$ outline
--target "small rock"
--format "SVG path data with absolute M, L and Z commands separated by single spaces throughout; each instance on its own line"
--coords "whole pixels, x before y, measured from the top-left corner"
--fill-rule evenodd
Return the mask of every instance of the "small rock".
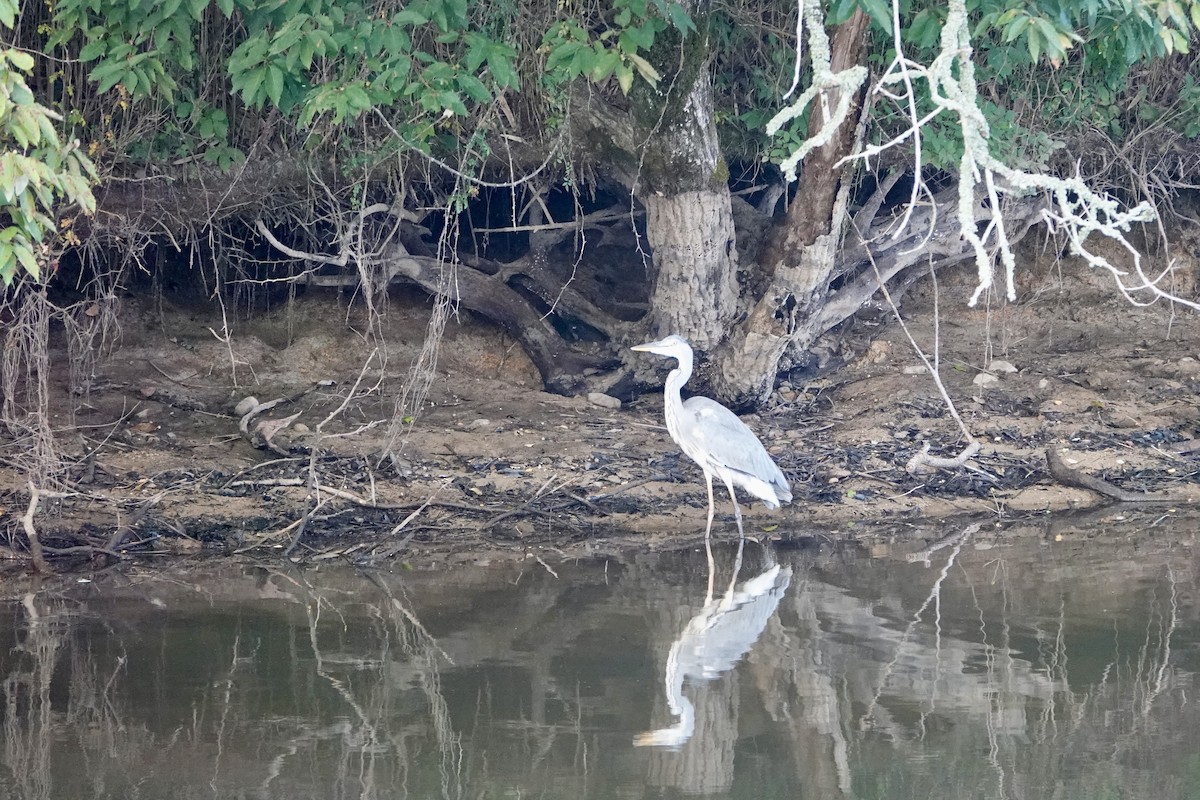
M 247 396 L 234 406 L 234 414 L 239 417 L 245 416 L 247 414 L 260 404 L 256 398 L 252 396 Z
M 782 401 L 788 403 L 794 402 L 797 396 L 795 390 L 788 388 L 781 388 L 778 393 L 779 396 Z
M 616 410 L 621 408 L 621 401 L 614 397 L 598 392 L 590 392 L 587 396 L 588 403 L 601 407 Z
M 306 434 L 310 432 L 310 428 L 306 424 L 302 423 L 297 423 L 293 426 L 293 430 L 297 433 L 302 434 Z
M 903 374 L 910 375 L 914 375 L 923 374 L 927 371 L 925 366 L 922 363 L 917 365 L 908 365 L 903 368 Z
M 485 418 L 478 418 L 473 421 L 467 426 L 467 430 L 472 431 L 484 429 L 491 426 L 491 421 Z
M 987 371 L 994 373 L 1005 373 L 1010 374 L 1017 373 L 1018 369 L 1010 362 L 1003 360 L 993 360 L 989 366 Z
M 999 377 L 993 374 L 986 372 L 979 372 L 974 378 L 972 382 L 974 385 L 982 387 L 995 384 L 999 382 Z
M 1180 373 L 1187 375 L 1194 375 L 1200 372 L 1200 362 L 1193 358 L 1189 357 L 1182 357 L 1177 363 Z
M 892 343 L 881 340 L 875 340 L 870 343 L 867 350 L 861 357 L 862 362 L 868 364 L 878 364 L 886 362 L 890 356 L 892 351 Z
M 1044 378 L 1038 381 L 1038 389 L 1045 389 L 1049 387 L 1050 383 L 1048 379 Z

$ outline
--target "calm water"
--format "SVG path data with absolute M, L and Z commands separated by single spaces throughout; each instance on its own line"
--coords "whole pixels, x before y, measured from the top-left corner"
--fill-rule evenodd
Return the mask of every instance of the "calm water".
M 296 570 L 226 563 L 191 571 L 139 568 L 6 599 L 0 629 L 2 692 L 0 795 L 13 798 L 627 798 L 703 795 L 746 798 L 1200 798 L 1200 712 L 1195 684 L 1200 665 L 1194 520 L 1108 520 L 1102 522 L 1046 521 L 961 533 L 953 526 L 837 547 L 823 537 L 771 548 L 748 543 L 732 589 L 735 547 L 717 547 L 711 597 L 704 549 L 561 564 L 553 560 L 367 574 L 347 569 Z M 935 550 L 917 552 L 949 533 Z

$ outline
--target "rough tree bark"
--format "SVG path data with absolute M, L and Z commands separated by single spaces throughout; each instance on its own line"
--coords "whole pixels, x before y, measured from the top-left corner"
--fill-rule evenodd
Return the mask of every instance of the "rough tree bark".
M 723 341 L 738 309 L 736 240 L 728 176 L 715 125 L 711 81 L 708 74 L 710 51 L 702 16 L 695 15 L 701 31 L 659 50 L 656 65 L 664 76 L 656 87 L 638 84 L 629 98 L 582 95 L 574 105 L 573 120 L 579 141 L 583 141 L 604 170 L 631 189 L 647 210 L 647 236 L 653 255 L 650 326 L 654 334 L 680 333 L 705 350 Z
M 848 211 L 845 200 L 838 197 L 848 170 L 835 168 L 836 163 L 853 152 L 861 95 L 829 144 L 813 150 L 804 160 L 795 198 L 782 222 L 776 226 L 758 261 L 771 278 L 765 293 L 756 301 L 746 319 L 732 333 L 725 347 L 716 354 L 716 368 L 711 380 L 714 394 L 734 406 L 758 404 L 766 399 L 772 389 L 780 358 L 790 343 L 806 348 L 823 332 L 808 323 L 816 318 L 827 296 L 830 277 L 836 269 L 839 246 Z M 835 30 L 831 43 L 832 71 L 839 72 L 862 61 L 866 53 L 867 15 L 860 10 Z M 815 104 L 808 135 L 815 135 L 824 124 L 819 104 Z
M 640 193 L 647 212 L 647 236 L 652 248 L 655 273 L 651 296 L 652 325 L 657 336 L 680 332 L 701 348 L 716 346 L 724 337 L 736 311 L 738 297 L 736 236 L 727 181 L 728 171 L 721 153 L 713 116 L 711 82 L 704 64 L 676 120 L 665 120 L 666 130 L 653 137 L 651 168 L 642 178 L 648 191 Z

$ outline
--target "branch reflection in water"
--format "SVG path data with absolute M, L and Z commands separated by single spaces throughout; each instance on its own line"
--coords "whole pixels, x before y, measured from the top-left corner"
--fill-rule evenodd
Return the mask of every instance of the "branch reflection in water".
M 553 574 L 533 555 L 478 565 L 454 563 L 367 573 L 324 564 L 305 569 L 228 560 L 175 569 L 135 564 L 80 580 L 0 580 L 0 796 L 14 800 L 168 798 L 175 800 L 432 800 L 718 796 L 729 799 L 970 797 L 985 800 L 1118 797 L 1192 800 L 1200 796 L 1199 707 L 1192 699 L 1200 686 L 1200 519 L 1156 513 L 1135 521 L 1126 508 L 1106 516 L 1033 519 L 915 529 L 907 524 L 856 533 L 859 542 L 835 544 L 820 536 L 764 547 L 722 548 L 707 591 L 704 549 L 623 553 L 553 562 Z

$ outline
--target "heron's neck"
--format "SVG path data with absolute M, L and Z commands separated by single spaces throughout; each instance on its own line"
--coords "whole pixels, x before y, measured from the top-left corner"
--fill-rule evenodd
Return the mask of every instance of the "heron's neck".
M 689 379 L 693 370 L 693 362 L 690 354 L 685 358 L 680 359 L 678 366 L 669 373 L 666 380 L 664 390 L 664 402 L 665 418 L 668 430 L 674 440 L 678 441 L 679 421 L 678 417 L 682 407 L 681 389 Z

